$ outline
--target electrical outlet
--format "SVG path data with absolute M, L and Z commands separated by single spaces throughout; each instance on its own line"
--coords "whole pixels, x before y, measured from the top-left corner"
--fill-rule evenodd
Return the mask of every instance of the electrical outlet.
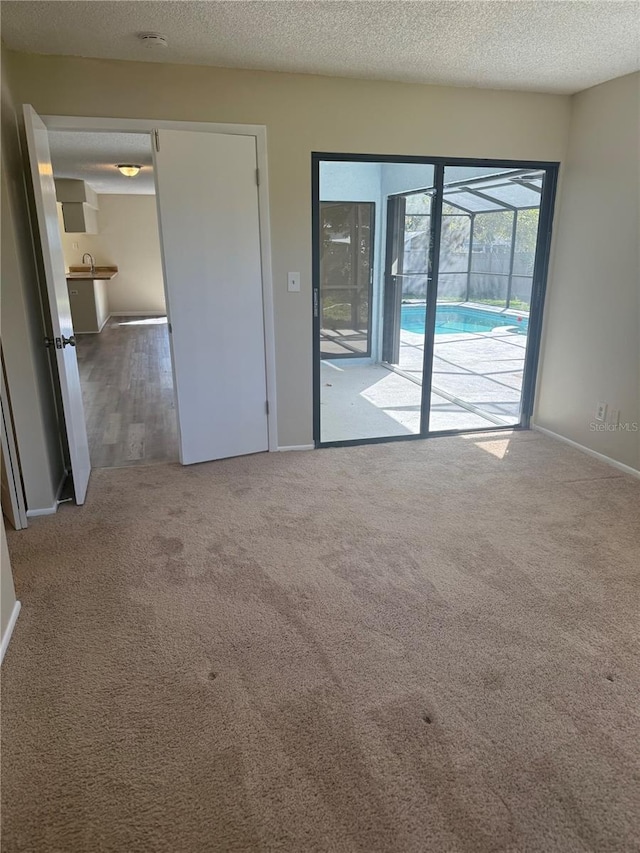
M 611 409 L 609 415 L 609 424 L 610 424 L 616 427 L 619 425 L 620 419 L 620 409 Z
M 72 245 L 73 250 L 79 250 L 79 243 L 77 242 L 73 242 Z
M 595 421 L 605 422 L 607 413 L 608 404 L 605 402 L 598 402 L 595 415 Z

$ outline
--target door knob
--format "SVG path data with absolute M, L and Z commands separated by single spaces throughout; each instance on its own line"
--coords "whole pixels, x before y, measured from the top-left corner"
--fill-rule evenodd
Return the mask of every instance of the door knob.
M 73 335 L 67 338 L 63 335 L 61 339 L 62 341 L 62 346 L 65 347 L 68 345 L 75 347 L 76 343 L 75 336 Z

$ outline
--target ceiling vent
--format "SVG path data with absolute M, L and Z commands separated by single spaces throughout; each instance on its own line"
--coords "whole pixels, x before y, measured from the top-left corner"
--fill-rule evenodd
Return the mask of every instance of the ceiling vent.
M 146 48 L 166 48 L 168 45 L 167 39 L 163 36 L 157 33 L 142 33 L 137 36 Z

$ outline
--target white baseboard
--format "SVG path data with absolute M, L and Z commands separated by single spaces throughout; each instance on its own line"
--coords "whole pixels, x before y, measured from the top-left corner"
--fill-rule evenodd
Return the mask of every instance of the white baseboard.
M 627 465 L 589 448 L 575 441 L 541 426 L 532 423 L 531 428 L 549 437 L 562 442 L 625 473 L 640 479 L 640 471 Z
M 280 452 L 299 451 L 306 451 L 315 449 L 315 444 L 309 444 L 307 445 L 283 446 L 278 446 L 277 450 Z
M 2 663 L 12 635 L 21 607 L 21 602 L 16 600 L 6 628 L 1 640 L 0 653 L 0 664 Z
M 166 309 L 162 310 L 152 311 L 149 310 L 141 311 L 114 311 L 110 312 L 110 317 L 134 316 L 166 316 Z
M 110 314 L 103 322 L 99 329 L 95 330 L 81 331 L 74 329 L 74 333 L 81 335 L 100 334 L 104 328 L 109 319 Z
M 55 501 L 51 506 L 37 509 L 27 509 L 26 514 L 27 518 L 43 516 L 54 514 L 56 513 L 60 502 L 60 496 L 65 485 L 69 472 L 65 470 L 57 488 Z
M 27 518 L 32 518 L 54 514 L 57 512 L 58 502 L 57 502 L 52 505 L 48 507 L 33 509 L 27 509 L 26 514 Z

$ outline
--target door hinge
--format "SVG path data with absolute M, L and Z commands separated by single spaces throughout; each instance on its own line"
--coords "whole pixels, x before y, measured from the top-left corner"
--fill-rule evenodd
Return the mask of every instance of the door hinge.
M 158 129 L 154 129 L 153 132 L 155 148 L 158 153 L 160 150 L 159 134 Z
M 172 326 L 171 322 L 168 322 L 167 325 L 168 329 L 168 333 L 171 334 L 172 334 Z
M 265 404 L 266 414 L 269 415 L 269 401 L 267 400 Z
M 255 173 L 257 187 L 258 186 L 260 185 L 260 172 L 259 168 L 256 168 Z
M 313 293 L 313 314 L 316 319 L 319 315 L 318 306 L 319 308 L 318 299 L 318 290 L 314 288 Z

